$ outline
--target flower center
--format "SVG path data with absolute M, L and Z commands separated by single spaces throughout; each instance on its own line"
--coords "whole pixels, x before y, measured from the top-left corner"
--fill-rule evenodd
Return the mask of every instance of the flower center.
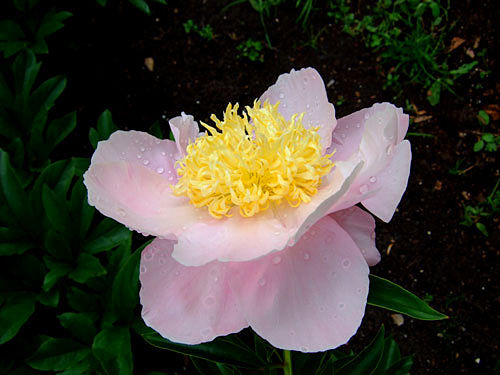
M 291 207 L 298 207 L 302 202 L 308 203 L 317 192 L 321 182 L 321 178 L 331 170 L 333 164 L 328 155 L 323 155 L 318 128 L 306 129 L 302 123 L 303 115 L 294 114 L 288 122 L 278 111 L 279 102 L 271 106 L 267 101 L 262 107 L 260 101 L 255 101 L 253 107 L 248 106 L 242 116 L 238 115 L 238 105 L 228 105 L 222 122 L 214 114 L 210 117 L 221 132 L 206 124 L 201 124 L 211 133 L 198 137 L 195 142 L 188 145 L 186 156 L 177 162 L 179 179 L 176 185 L 171 187 L 176 196 L 187 196 L 195 207 L 207 206 L 210 214 L 214 217 L 232 216 L 231 209 L 238 205 L 240 214 L 245 217 L 250 217 L 270 207 L 286 200 Z

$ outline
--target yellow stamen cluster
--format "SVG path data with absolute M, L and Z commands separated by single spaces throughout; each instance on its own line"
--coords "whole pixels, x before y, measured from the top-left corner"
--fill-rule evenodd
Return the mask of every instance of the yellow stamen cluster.
M 202 123 L 210 134 L 201 136 L 187 147 L 187 155 L 177 162 L 179 179 L 176 185 L 171 187 L 176 196 L 187 196 L 195 207 L 207 206 L 210 214 L 216 218 L 232 215 L 231 209 L 238 205 L 240 214 L 245 217 L 250 217 L 274 204 L 278 204 L 285 200 L 293 207 L 310 202 L 312 196 L 316 194 L 321 183 L 321 178 L 331 170 L 333 164 L 328 155 L 323 155 L 317 128 L 306 129 L 302 123 L 303 114 L 294 116 L 288 121 L 278 112 L 279 103 L 272 105 L 266 102 L 262 107 L 260 101 L 255 101 L 253 107 L 247 107 L 242 116 L 238 115 L 238 105 L 228 105 L 222 122 L 214 114 L 211 117 L 219 131 L 209 125 Z

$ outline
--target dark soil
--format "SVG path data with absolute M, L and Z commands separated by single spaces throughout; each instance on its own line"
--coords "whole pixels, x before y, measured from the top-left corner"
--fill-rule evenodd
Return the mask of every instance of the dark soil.
M 79 125 L 65 151 L 72 155 L 89 157 L 92 153 L 87 137 L 89 127 L 94 126 L 100 113 L 107 108 L 111 110 L 115 121 L 121 128 L 145 130 L 156 121 L 168 129 L 167 119 L 185 112 L 194 115 L 197 120 L 207 121 L 212 113 L 221 114 L 228 102 L 249 104 L 274 82 L 280 73 L 307 66 L 315 67 L 328 85 L 328 96 L 333 103 L 343 96 L 344 104 L 336 106 L 337 118 L 380 101 L 390 101 L 403 107 L 406 99 L 433 118 L 410 126 L 410 131 L 432 134 L 433 138 L 411 136 L 413 159 L 409 185 L 396 214 L 389 224 L 377 222 L 377 245 L 382 254 L 382 262 L 372 269 L 373 273 L 390 279 L 420 296 L 432 298 L 431 305 L 451 317 L 448 321 L 424 322 L 406 318 L 402 326 L 395 326 L 389 312 L 368 307 L 363 325 L 348 347 L 357 349 L 368 342 L 382 322 L 399 344 L 403 355 L 414 354 L 415 363 L 411 374 L 491 374 L 499 357 L 499 285 L 500 225 L 498 216 L 484 220 L 490 234 L 488 238 L 474 228 L 460 225 L 464 204 L 475 205 L 489 194 L 499 176 L 498 153 L 473 152 L 472 148 L 481 129 L 475 115 L 487 105 L 499 103 L 500 85 L 497 73 L 498 32 L 496 26 L 500 13 L 495 1 L 459 1 L 451 3 L 450 20 L 457 21 L 451 37 L 458 36 L 467 41 L 452 53 L 451 62 L 458 65 L 473 59 L 465 53 L 468 48 L 476 54 L 485 47 L 487 52 L 477 69 L 454 86 L 457 96 L 445 92 L 440 104 L 434 108 L 427 104 L 424 90 L 411 86 L 397 99 L 391 90 L 382 90 L 387 67 L 381 66 L 376 54 L 365 48 L 362 40 L 350 37 L 323 12 L 317 12 L 311 22 L 313 33 L 321 31 L 316 50 L 309 45 L 310 37 L 295 22 L 297 14 L 292 0 L 266 22 L 274 48 L 264 50 L 264 63 L 237 58 L 236 46 L 245 39 L 265 40 L 258 14 L 247 4 L 235 6 L 224 13 L 219 12 L 227 1 L 168 1 L 168 6 L 153 6 L 153 16 L 143 15 L 125 1 L 110 2 L 108 8 L 100 8 L 94 1 L 62 2 L 61 7 L 74 13 L 65 28 L 49 40 L 50 54 L 44 58 L 46 75 L 64 73 L 68 78 L 68 86 L 58 106 L 61 111 L 78 110 Z M 150 347 L 138 339 L 134 344 L 138 374 L 154 369 L 150 363 L 163 363 L 164 370 L 176 368 L 179 373 L 193 373 L 191 365 L 180 356 L 174 356 Z M 215 34 L 214 40 L 206 40 L 195 34 L 186 34 L 182 25 L 189 18 L 199 25 L 211 25 Z M 462 168 L 474 167 L 462 175 L 453 175 L 448 172 L 458 160 L 464 160 Z M 149 72 L 144 63 L 146 57 L 154 58 L 154 70 Z M 499 134 L 499 122 L 494 120 L 487 131 Z M 492 71 L 488 78 L 480 80 L 479 69 Z

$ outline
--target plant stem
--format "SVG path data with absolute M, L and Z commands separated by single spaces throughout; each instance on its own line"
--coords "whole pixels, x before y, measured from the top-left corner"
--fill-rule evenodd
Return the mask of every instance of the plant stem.
M 285 375 L 293 375 L 292 365 L 291 358 L 291 352 L 288 350 L 284 350 L 284 364 L 283 368 L 284 372 Z

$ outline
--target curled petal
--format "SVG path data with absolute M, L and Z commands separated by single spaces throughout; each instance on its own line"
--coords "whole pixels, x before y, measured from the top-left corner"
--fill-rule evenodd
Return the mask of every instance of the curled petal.
M 214 262 L 201 267 L 184 267 L 171 257 L 174 242 L 169 240 L 162 240 L 156 239 L 142 252 L 140 271 L 140 279 L 141 283 L 140 300 L 143 307 L 142 316 L 146 324 L 171 341 L 189 344 L 197 344 L 213 340 L 215 337 L 240 331 L 248 325 L 240 311 L 233 293 L 230 287 L 226 263 Z
M 369 266 L 374 266 L 379 262 L 381 258 L 380 254 L 375 245 L 375 219 L 367 212 L 358 207 L 354 206 L 350 208 L 336 212 L 330 215 L 349 235 L 359 248 L 366 261 Z
M 373 213 L 385 221 L 390 220 L 405 190 L 409 173 L 411 154 L 407 143 L 408 153 L 400 150 L 404 142 L 398 142 L 403 138 L 408 126 L 408 117 L 402 113 L 402 110 L 389 103 L 382 104 L 376 104 L 370 108 L 362 110 L 339 120 L 339 124 L 333 135 L 334 140 L 328 151 L 337 150 L 332 158 L 341 170 L 356 161 L 362 161 L 364 165 L 346 195 L 330 208 L 329 212 L 333 212 L 350 207 L 358 203 L 367 201 L 370 206 L 375 196 L 380 197 L 384 196 L 385 209 L 380 208 Z M 346 132 L 345 141 L 340 145 L 334 141 L 339 138 L 336 133 L 341 130 Z M 394 162 L 399 168 L 389 168 Z M 387 174 L 392 175 L 391 179 L 387 178 Z
M 195 141 L 199 134 L 199 128 L 197 123 L 194 119 L 192 115 L 186 115 L 183 111 L 180 116 L 175 117 L 169 120 L 172 132 L 173 133 L 178 151 L 181 156 L 186 156 L 186 149 L 189 143 L 191 143 Z
M 279 112 L 288 120 L 296 113 L 305 113 L 303 123 L 306 128 L 319 126 L 318 132 L 322 139 L 323 152 L 331 143 L 331 134 L 336 125 L 335 112 L 334 106 L 328 100 L 324 83 L 318 72 L 312 68 L 306 68 L 298 71 L 292 69 L 290 73 L 280 75 L 276 83 L 270 87 L 262 95 L 259 99 L 263 102 L 267 100 L 272 104 L 280 101 Z
M 231 263 L 232 280 L 231 285 L 251 328 L 277 348 L 307 352 L 323 351 L 337 347 L 347 342 L 359 326 L 364 313 L 368 291 L 368 266 L 356 245 L 347 233 L 330 217 L 325 217 L 318 222 L 292 247 L 280 253 L 270 254 L 253 262 Z

